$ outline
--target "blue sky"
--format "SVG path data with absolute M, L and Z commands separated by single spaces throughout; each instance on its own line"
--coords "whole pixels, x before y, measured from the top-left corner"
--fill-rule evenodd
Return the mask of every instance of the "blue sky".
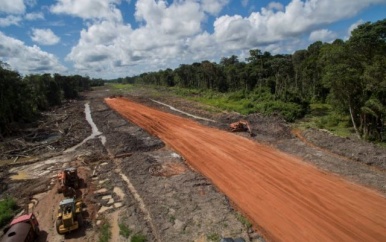
M 188 64 L 205 60 L 218 62 L 222 56 L 238 55 L 241 61 L 248 56 L 248 50 L 257 48 L 275 54 L 290 53 L 303 48 L 316 41 L 330 42 L 337 38 L 348 39 L 351 31 L 359 24 L 369 21 L 373 22 L 386 18 L 386 0 L 281 0 L 277 1 L 261 0 L 169 0 L 165 1 L 155 0 L 58 0 L 54 1 L 42 0 L 0 0 L 0 60 L 8 64 L 23 75 L 33 73 L 60 73 L 64 75 L 79 74 L 97 78 L 112 78 L 130 76 L 145 72 L 177 67 L 181 64 Z

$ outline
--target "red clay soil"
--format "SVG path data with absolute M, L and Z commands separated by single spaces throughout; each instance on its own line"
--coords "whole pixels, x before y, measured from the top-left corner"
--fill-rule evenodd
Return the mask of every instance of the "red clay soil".
M 135 123 L 162 140 L 182 155 L 190 165 L 208 178 L 252 220 L 254 224 L 263 229 L 267 239 L 273 241 L 386 241 L 386 198 L 372 190 L 349 182 L 339 177 L 322 171 L 293 156 L 234 134 L 201 125 L 191 120 L 150 108 L 123 98 L 105 100 L 108 105 L 127 119 Z

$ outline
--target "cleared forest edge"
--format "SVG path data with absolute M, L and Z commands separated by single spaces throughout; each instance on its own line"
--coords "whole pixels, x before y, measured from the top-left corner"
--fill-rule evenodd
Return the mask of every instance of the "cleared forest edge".
M 190 120 L 156 110 L 122 98 L 115 99 L 105 99 L 106 103 L 124 117 L 160 138 L 184 157 L 188 163 L 208 178 L 260 227 L 264 229 L 268 239 L 284 241 L 378 241 L 386 240 L 386 199 L 381 195 L 364 187 L 348 182 L 334 175 L 328 174 L 313 167 L 292 156 L 236 135 L 215 129 L 206 127 Z

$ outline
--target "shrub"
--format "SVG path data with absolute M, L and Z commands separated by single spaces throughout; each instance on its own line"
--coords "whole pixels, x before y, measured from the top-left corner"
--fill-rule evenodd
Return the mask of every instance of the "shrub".
M 136 234 L 132 236 L 131 241 L 132 242 L 146 242 L 147 240 L 146 236 L 145 236 L 141 234 Z
M 13 217 L 14 215 L 14 211 L 18 208 L 16 203 L 15 200 L 9 197 L 6 197 L 4 200 L 0 201 L 0 227 L 2 227 L 8 224 Z
M 111 238 L 112 235 L 110 229 L 110 224 L 107 222 L 106 222 L 102 225 L 101 230 L 99 236 L 99 242 L 108 242 Z
M 130 238 L 129 237 L 132 233 L 131 229 L 129 228 L 125 225 L 120 223 L 119 226 L 120 230 L 119 234 L 126 238 Z
M 280 101 L 266 101 L 268 102 L 263 102 L 255 104 L 256 111 L 260 112 L 261 113 L 270 115 L 273 114 L 280 114 L 286 121 L 291 122 L 295 121 L 295 120 L 304 116 L 305 112 L 305 111 L 300 104 L 292 103 L 287 103 Z

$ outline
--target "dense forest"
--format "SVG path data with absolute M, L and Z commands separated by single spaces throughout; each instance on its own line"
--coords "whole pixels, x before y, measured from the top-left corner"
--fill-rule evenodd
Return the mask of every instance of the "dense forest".
M 98 86 L 104 84 L 103 80 L 92 80 L 88 77 L 83 77 L 79 75 L 67 76 L 63 76 L 59 74 L 33 74 L 23 77 L 17 72 L 12 70 L 4 63 L 0 62 L 0 139 L 5 135 L 9 135 L 16 131 L 19 126 L 24 123 L 30 123 L 34 121 L 38 118 L 41 111 L 45 111 L 54 106 L 60 105 L 63 100 L 73 99 L 78 98 L 79 92 L 89 90 L 91 86 Z
M 132 77 L 120 78 L 118 82 L 147 84 L 164 86 L 211 90 L 216 92 L 227 93 L 232 92 L 236 93 L 235 98 L 249 98 L 249 105 L 251 112 L 271 110 L 280 112 L 288 121 L 294 121 L 307 113 L 310 103 L 330 103 L 336 111 L 348 115 L 357 136 L 361 138 L 381 141 L 386 139 L 384 131 L 386 111 L 386 19 L 373 23 L 368 22 L 359 26 L 351 32 L 351 37 L 346 41 L 338 39 L 331 43 L 323 43 L 319 41 L 312 44 L 305 50 L 299 50 L 292 54 L 276 55 L 256 49 L 250 50 L 250 56 L 243 62 L 235 55 L 221 59 L 220 63 L 205 61 L 188 65 L 184 64 L 173 70 L 169 69 L 146 73 Z

